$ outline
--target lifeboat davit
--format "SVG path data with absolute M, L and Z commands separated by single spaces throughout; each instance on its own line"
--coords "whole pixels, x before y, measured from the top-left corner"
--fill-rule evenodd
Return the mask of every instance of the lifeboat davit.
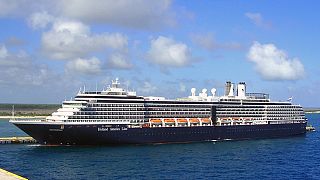
M 142 125 L 143 128 L 147 128 L 151 126 L 147 123 Z
M 164 122 L 167 123 L 175 123 L 175 120 L 173 119 L 164 119 Z
M 199 123 L 199 119 L 195 118 L 191 118 L 189 121 L 191 122 L 189 123 Z

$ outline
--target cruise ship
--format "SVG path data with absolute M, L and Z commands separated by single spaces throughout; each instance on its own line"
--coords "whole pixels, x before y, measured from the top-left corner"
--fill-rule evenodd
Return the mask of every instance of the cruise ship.
M 216 89 L 212 88 L 209 93 L 205 88 L 197 94 L 196 89 L 192 87 L 190 96 L 176 99 L 167 99 L 163 97 L 150 96 L 146 97 L 137 95 L 136 92 L 122 89 L 117 78 L 103 91 L 79 91 L 73 100 L 63 102 L 62 107 L 45 119 L 33 120 L 12 119 L 11 122 L 42 144 L 53 145 L 94 145 L 172 143 L 235 140 L 282 137 L 305 134 L 307 121 L 303 108 L 299 105 L 295 105 L 290 101 L 271 101 L 268 94 L 262 93 L 246 93 L 246 83 L 242 82 L 237 84 L 226 82 L 224 95 L 216 96 Z

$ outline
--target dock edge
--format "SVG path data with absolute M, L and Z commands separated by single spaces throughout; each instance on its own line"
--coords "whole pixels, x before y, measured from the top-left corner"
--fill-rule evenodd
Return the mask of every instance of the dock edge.
M 14 178 L 21 180 L 28 180 L 28 179 L 13 173 L 8 171 L 1 168 L 0 169 L 0 173 L 4 173 L 3 174 L 8 176 Z

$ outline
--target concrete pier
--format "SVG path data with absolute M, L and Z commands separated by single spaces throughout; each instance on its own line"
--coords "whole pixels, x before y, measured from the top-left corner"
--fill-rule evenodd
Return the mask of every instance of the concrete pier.
M 32 144 L 37 143 L 36 140 L 31 137 L 27 137 L 29 136 L 25 137 L 0 137 L 0 144 Z
M 28 180 L 28 179 L 15 174 L 0 168 L 0 179 L 3 180 L 1 179 L 6 180 Z

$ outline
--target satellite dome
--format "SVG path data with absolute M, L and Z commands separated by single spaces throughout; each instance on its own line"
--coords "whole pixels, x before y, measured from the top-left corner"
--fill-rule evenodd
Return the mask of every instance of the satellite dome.
M 202 93 L 206 93 L 207 91 L 208 90 L 204 88 L 203 90 L 202 88 Z

